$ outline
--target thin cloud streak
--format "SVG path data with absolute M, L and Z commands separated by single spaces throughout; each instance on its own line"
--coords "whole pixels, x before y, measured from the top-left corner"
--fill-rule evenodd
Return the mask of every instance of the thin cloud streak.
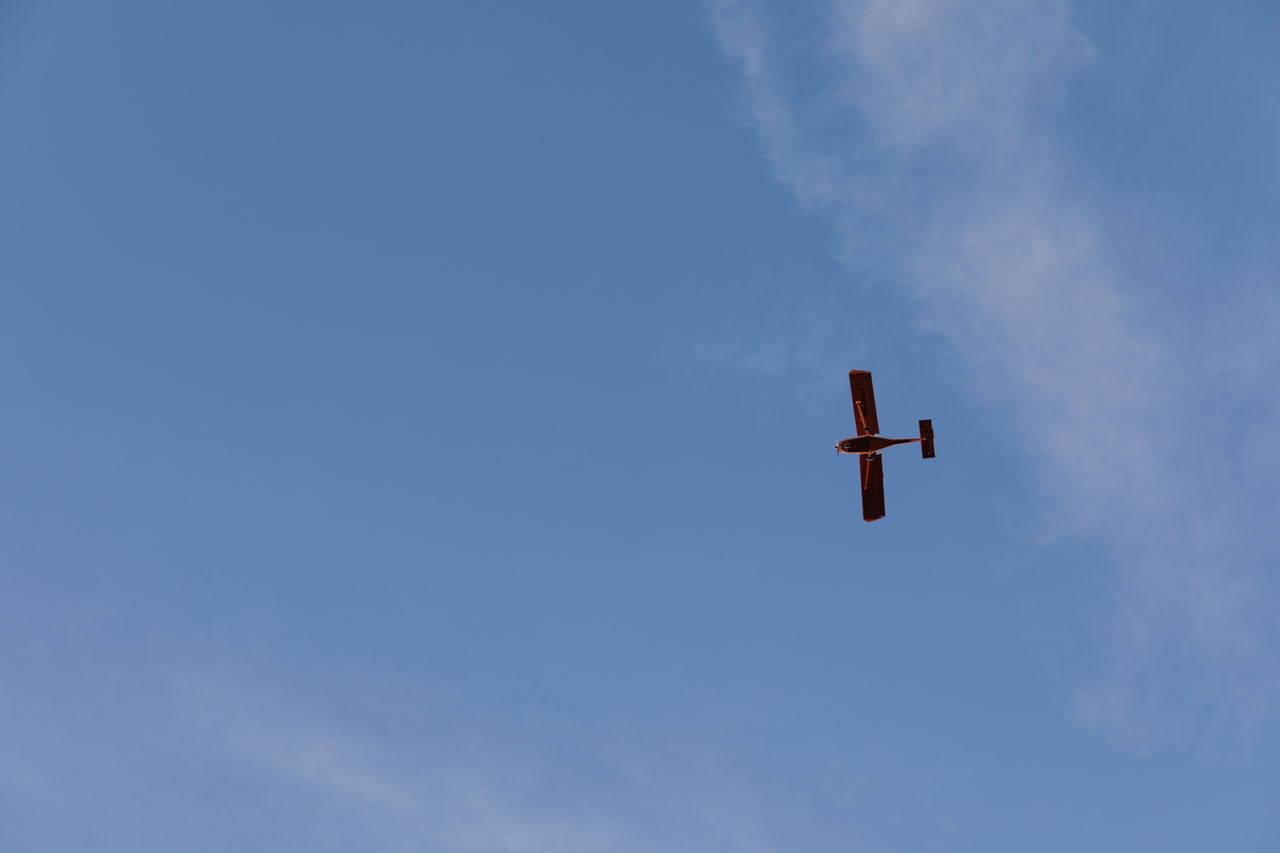
M 1069 713 L 1079 725 L 1104 731 L 1125 747 L 1142 748 L 1168 727 L 1159 704 L 1136 694 L 1162 648 L 1191 641 L 1191 655 L 1212 675 L 1227 670 L 1250 699 L 1236 705 L 1241 717 L 1255 715 L 1271 670 L 1256 645 L 1247 606 L 1255 585 L 1232 561 L 1235 530 L 1223 517 L 1207 517 L 1187 474 L 1188 449 L 1208 439 L 1186 414 L 1195 391 L 1186 370 L 1175 369 L 1171 343 L 1142 320 L 1144 303 L 1155 296 L 1119 278 L 1106 260 L 1101 226 L 1072 190 L 1052 140 L 1039 118 L 1065 94 L 1071 71 L 1093 55 L 1089 43 L 1071 27 L 1069 5 L 1055 1 L 933 2 L 929 0 L 833 0 L 824 6 L 825 33 L 812 32 L 808 45 L 821 44 L 824 87 L 802 95 L 764 17 L 766 8 L 747 0 L 717 0 L 708 6 L 722 51 L 741 70 L 746 104 L 774 174 L 805 207 L 825 213 L 835 225 L 848 266 L 902 282 L 923 326 L 947 341 L 991 403 L 1011 413 L 1046 500 L 1051 534 L 1081 535 L 1105 541 L 1124 566 L 1129 593 L 1109 657 L 1115 666 L 1081 689 Z
M 767 853 L 777 849 L 762 836 L 758 816 L 735 798 L 741 793 L 726 776 L 686 773 L 676 781 L 666 774 L 654 775 L 647 763 L 603 758 L 622 785 L 621 805 L 594 793 L 584 803 L 550 805 L 555 800 L 539 789 L 539 780 L 551 780 L 555 768 L 529 766 L 512 754 L 471 755 L 465 760 L 442 742 L 435 751 L 418 739 L 413 746 L 395 746 L 386 736 L 335 724 L 314 711 L 255 690 L 190 674 L 170 676 L 173 701 L 180 719 L 200 733 L 221 760 L 257 783 L 271 776 L 299 790 L 319 795 L 328 805 L 328 813 L 362 826 L 370 849 L 455 851 L 462 853 L 593 853 L 603 850 L 637 853 L 704 849 L 706 839 L 716 839 L 719 849 Z
M 771 329 L 756 330 L 743 323 L 718 335 L 705 335 L 693 343 L 689 357 L 692 366 L 739 376 L 777 377 L 796 369 L 810 369 L 820 363 L 819 355 L 827 341 L 829 334 L 828 324 L 816 314 L 810 313 L 782 322 L 775 322 Z

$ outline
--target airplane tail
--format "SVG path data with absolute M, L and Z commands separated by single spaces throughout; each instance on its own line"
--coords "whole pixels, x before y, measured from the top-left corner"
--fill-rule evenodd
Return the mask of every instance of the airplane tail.
M 922 458 L 935 458 L 934 441 L 934 435 L 931 420 L 919 420 L 920 441 L 922 454 Z

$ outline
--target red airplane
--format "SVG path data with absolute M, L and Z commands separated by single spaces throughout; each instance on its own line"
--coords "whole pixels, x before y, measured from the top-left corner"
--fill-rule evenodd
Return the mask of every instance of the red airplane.
M 889 446 L 917 442 L 921 443 L 922 458 L 934 458 L 934 438 L 931 420 L 919 420 L 920 438 L 892 439 L 879 436 L 871 373 L 867 371 L 851 370 L 849 376 L 858 436 L 842 440 L 835 446 L 839 453 L 859 454 L 864 520 L 870 523 L 885 516 L 882 461 L 879 451 Z

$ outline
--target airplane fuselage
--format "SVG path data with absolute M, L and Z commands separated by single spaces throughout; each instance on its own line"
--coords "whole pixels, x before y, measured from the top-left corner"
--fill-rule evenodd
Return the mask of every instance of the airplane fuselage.
M 868 434 L 856 437 L 844 439 L 835 446 L 839 452 L 849 454 L 867 455 L 875 453 L 887 447 L 907 443 L 920 442 L 921 438 L 895 439 L 872 434 Z

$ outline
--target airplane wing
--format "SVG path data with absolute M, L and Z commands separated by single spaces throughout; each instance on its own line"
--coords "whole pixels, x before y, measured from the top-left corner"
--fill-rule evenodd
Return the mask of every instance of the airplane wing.
M 868 522 L 874 521 L 885 516 L 882 457 L 878 454 L 868 457 L 863 455 L 859 456 L 862 487 L 862 497 L 864 520 Z
M 852 370 L 849 374 L 852 395 L 858 431 L 858 435 L 878 434 L 879 430 L 874 398 L 871 373 L 867 371 L 857 370 Z

